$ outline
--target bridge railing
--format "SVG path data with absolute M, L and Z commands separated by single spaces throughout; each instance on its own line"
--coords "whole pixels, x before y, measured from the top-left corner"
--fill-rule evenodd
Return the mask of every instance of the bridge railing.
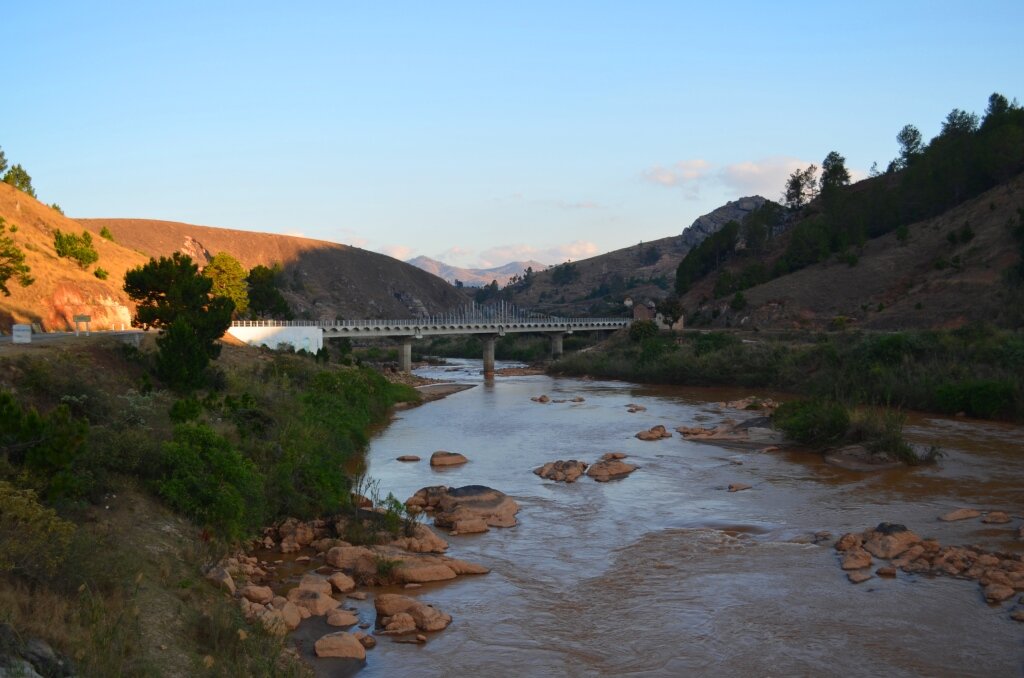
M 601 317 L 591 318 L 563 318 L 559 317 L 537 318 L 460 318 L 456 317 L 446 318 L 430 318 L 390 320 L 380 319 L 325 321 L 307 320 L 293 320 L 289 321 L 273 320 L 241 320 L 232 322 L 231 327 L 320 327 L 325 328 L 348 327 L 420 327 L 460 325 L 571 325 L 598 324 L 628 324 L 629 319 Z

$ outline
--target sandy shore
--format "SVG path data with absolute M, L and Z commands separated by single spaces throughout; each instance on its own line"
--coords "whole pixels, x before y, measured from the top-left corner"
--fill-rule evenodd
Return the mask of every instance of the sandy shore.
M 469 384 L 449 382 L 427 384 L 415 387 L 418 392 L 422 394 L 423 402 L 429 402 L 441 399 L 447 396 L 475 387 L 475 384 Z

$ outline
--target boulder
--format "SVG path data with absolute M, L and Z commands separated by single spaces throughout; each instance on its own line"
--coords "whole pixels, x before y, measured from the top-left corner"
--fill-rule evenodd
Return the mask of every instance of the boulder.
M 886 470 L 903 466 L 903 462 L 891 458 L 883 454 L 876 453 L 861 445 L 848 445 L 825 453 L 824 459 L 827 464 L 852 471 L 866 472 Z
M 537 476 L 558 482 L 573 483 L 586 471 L 588 465 L 583 462 L 575 460 L 560 461 L 549 462 L 538 468 L 533 471 Z
M 857 570 L 846 573 L 850 583 L 859 584 L 872 578 L 872 575 L 866 570 Z
M 326 578 L 335 591 L 339 593 L 347 593 L 353 590 L 356 586 L 355 582 L 353 579 L 341 572 L 336 572 Z
M 1000 511 L 992 511 L 983 517 L 981 522 L 988 524 L 1003 524 L 1011 522 L 1011 518 L 1007 513 Z
M 297 588 L 301 589 L 317 591 L 326 595 L 331 595 L 333 591 L 331 582 L 323 576 L 316 574 L 306 574 L 300 580 Z
M 629 413 L 633 413 L 644 412 L 647 408 L 644 406 L 632 403 L 626 405 L 627 411 Z
M 939 520 L 949 522 L 975 518 L 981 516 L 981 511 L 975 509 L 965 508 L 961 508 L 946 513 L 939 517 Z
M 433 467 L 446 467 L 467 464 L 468 460 L 463 454 L 445 451 L 435 451 L 430 458 L 430 465 Z
M 332 547 L 325 556 L 326 563 L 336 568 L 345 570 L 363 576 L 375 573 L 377 569 L 374 550 L 361 546 Z
M 1012 597 L 1015 593 L 1013 588 L 1003 584 L 993 583 L 986 585 L 983 592 L 987 602 L 992 603 L 1000 603 Z
M 453 569 L 443 562 L 425 561 L 417 559 L 411 559 L 402 562 L 394 571 L 394 576 L 398 583 L 405 584 L 414 583 L 418 584 L 455 579 L 458 575 Z
M 447 627 L 451 622 L 451 617 L 430 605 L 421 602 L 409 597 L 396 594 L 382 594 L 374 601 L 380 626 L 384 627 L 389 633 L 407 633 L 418 629 L 424 631 L 438 631 Z M 413 622 L 409 628 L 409 620 Z
M 731 483 L 728 487 L 728 492 L 736 492 L 744 490 L 751 489 L 752 487 L 751 485 L 743 483 Z
M 301 609 L 305 609 L 313 616 L 320 616 L 324 615 L 338 607 L 340 603 L 331 597 L 316 590 L 300 588 L 296 588 L 289 591 L 287 599 Z
M 545 404 L 550 402 L 549 396 L 545 395 L 530 398 L 534 402 Z
M 602 455 L 600 459 L 602 461 L 615 460 L 619 460 L 627 458 L 627 454 L 620 452 L 610 452 Z
M 416 632 L 416 625 L 415 621 L 411 615 L 405 612 L 399 612 L 392 616 L 381 618 L 380 622 L 383 629 L 382 634 L 393 635 L 400 635 Z
M 358 641 L 362 644 L 365 649 L 371 649 L 375 647 L 377 643 L 376 639 L 371 635 L 361 632 L 356 632 L 354 635 Z
M 365 660 L 366 656 L 365 648 L 353 634 L 346 632 L 336 632 L 324 636 L 317 640 L 314 647 L 317 657 L 326 657 Z
M 875 574 L 881 577 L 892 578 L 897 576 L 897 572 L 896 568 L 890 565 L 891 566 L 884 566 L 880 567 L 876 570 Z
M 441 553 L 447 550 L 449 546 L 447 542 L 433 531 L 429 526 L 421 524 L 416 524 L 414 528 L 411 536 L 402 537 L 391 542 L 392 545 L 414 553 Z
M 414 605 L 419 604 L 417 600 L 407 596 L 396 594 L 380 594 L 374 599 L 374 604 L 377 615 L 383 617 L 390 617 L 400 612 L 404 612 Z
M 225 568 L 218 566 L 214 566 L 209 569 L 204 576 L 208 580 L 220 587 L 226 590 L 231 594 L 234 595 L 236 587 L 232 577 Z
M 876 557 L 886 559 L 892 559 L 902 554 L 912 546 L 923 541 L 920 537 L 902 525 L 889 523 L 881 523 L 873 530 L 866 533 L 863 548 Z
M 271 602 L 274 597 L 273 591 L 269 587 L 252 585 L 247 585 L 240 590 L 240 595 L 253 603 L 264 604 Z
M 434 525 L 451 529 L 457 522 L 473 519 L 482 519 L 489 527 L 513 527 L 516 523 L 515 515 L 519 509 L 518 503 L 500 491 L 480 485 L 471 485 L 458 488 L 434 487 L 423 488 L 406 502 L 406 506 L 420 506 L 426 510 L 434 510 Z
M 636 434 L 636 438 L 646 441 L 653 441 L 660 440 L 664 438 L 671 438 L 672 434 L 662 425 L 657 425 L 648 430 L 639 432 Z
M 1011 619 L 1018 622 L 1024 622 L 1024 607 L 1016 607 L 1011 613 Z
M 846 551 L 843 557 L 841 566 L 843 570 L 857 570 L 869 567 L 872 563 L 871 555 L 865 549 L 857 547 Z
M 290 601 L 286 601 L 278 610 L 288 630 L 293 630 L 297 628 L 303 618 L 300 608 Z
M 326 619 L 326 623 L 331 626 L 339 627 L 356 625 L 359 621 L 357 616 L 351 612 L 341 608 L 337 608 L 328 612 Z
M 418 604 L 408 609 L 407 613 L 412 616 L 417 628 L 422 631 L 439 631 L 445 629 L 451 623 L 452 619 L 450 615 L 441 612 L 432 606 L 421 603 Z
M 487 532 L 489 528 L 485 520 L 481 518 L 470 518 L 456 521 L 452 524 L 451 534 L 456 535 L 473 534 Z
M 404 462 L 417 462 L 421 460 L 420 456 L 414 455 L 402 455 L 397 457 L 397 461 Z
M 863 543 L 863 539 L 862 535 L 854 533 L 846 533 L 837 542 L 835 546 L 835 550 L 842 552 L 861 547 Z
M 637 466 L 629 464 L 617 459 L 611 459 L 597 462 L 589 467 L 586 474 L 598 482 L 606 482 L 613 479 L 623 478 L 637 469 Z

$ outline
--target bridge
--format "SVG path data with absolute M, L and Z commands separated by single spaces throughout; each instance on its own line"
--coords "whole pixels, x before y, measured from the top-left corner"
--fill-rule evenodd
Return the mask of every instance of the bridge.
M 484 350 L 483 354 L 485 375 L 494 372 L 494 352 L 496 339 L 511 333 L 542 333 L 550 336 L 552 357 L 561 356 L 563 336 L 576 332 L 616 330 L 628 325 L 631 320 L 623 318 L 579 318 L 550 316 L 524 311 L 504 303 L 491 306 L 473 304 L 454 312 L 428 317 L 394 320 L 379 319 L 323 321 L 284 321 L 262 320 L 233 322 L 227 333 L 248 344 L 275 347 L 281 344 L 289 344 L 297 350 L 304 349 L 315 352 L 322 348 L 325 340 L 344 337 L 363 339 L 376 338 L 395 338 L 400 342 L 399 366 L 402 371 L 411 371 L 412 341 L 432 336 L 483 334 Z

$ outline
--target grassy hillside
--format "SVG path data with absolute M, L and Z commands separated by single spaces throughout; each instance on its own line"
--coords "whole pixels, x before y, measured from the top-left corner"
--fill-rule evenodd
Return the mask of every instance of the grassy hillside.
M 202 265 L 218 252 L 228 252 L 248 268 L 260 264 L 268 266 L 278 263 L 283 266 L 286 283 L 282 292 L 299 317 L 328 320 L 358 317 L 391 317 L 404 318 L 441 311 L 464 304 L 466 299 L 459 291 L 439 278 L 391 257 L 340 244 L 291 236 L 218 228 L 165 221 L 138 219 L 77 219 L 81 225 L 97 235 L 104 226 L 112 232 L 117 242 L 149 256 L 167 255 L 175 251 L 183 251 Z
M 130 324 L 132 311 L 130 303 L 121 286 L 125 271 L 147 261 L 148 257 L 129 247 L 98 237 L 98 229 L 92 243 L 100 259 L 85 270 L 69 259 L 57 257 L 54 246 L 54 235 L 58 229 L 65 233 L 82 234 L 82 226 L 24 193 L 4 183 L 0 183 L 0 217 L 6 221 L 8 228 L 17 227 L 13 234 L 8 233 L 25 254 L 35 284 L 23 288 L 12 279 L 8 284 L 12 296 L 0 298 L 0 330 L 9 331 L 12 323 L 21 322 L 37 323 L 47 330 L 62 331 L 71 328 L 74 314 L 92 315 L 94 328 L 105 329 Z M 98 267 L 109 273 L 106 280 L 97 279 L 95 272 Z

